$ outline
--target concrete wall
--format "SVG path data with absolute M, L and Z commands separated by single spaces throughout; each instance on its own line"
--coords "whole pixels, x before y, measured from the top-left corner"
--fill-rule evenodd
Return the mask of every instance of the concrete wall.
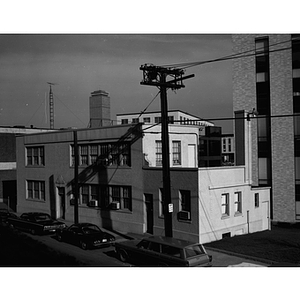
M 222 234 L 230 234 L 230 236 L 255 232 L 269 229 L 269 212 L 268 207 L 270 199 L 270 192 L 269 188 L 252 189 L 250 185 L 245 182 L 245 172 L 244 167 L 220 167 L 222 168 L 199 169 L 199 217 L 200 221 L 199 225 L 200 239 L 200 243 L 207 243 L 216 240 L 222 239 Z M 222 206 L 221 195 L 225 193 L 229 193 L 229 216 L 222 215 Z M 241 213 L 236 213 L 234 201 L 234 193 L 241 192 L 242 196 L 242 209 Z M 254 194 L 259 192 L 260 202 L 260 206 L 256 208 L 254 204 Z
M 199 128 L 192 126 L 169 125 L 169 140 L 170 162 L 170 167 L 194 167 L 194 168 L 198 166 L 198 154 L 199 132 Z M 143 125 L 144 132 L 143 145 L 143 149 L 146 161 L 148 162 L 150 167 L 156 167 L 156 141 L 161 141 L 161 126 L 157 125 L 148 129 L 146 129 L 150 126 Z M 172 141 L 181 141 L 181 165 L 173 165 L 172 152 Z M 195 154 L 193 156 L 191 153 L 189 158 L 189 145 L 194 147 Z M 191 161 L 195 162 L 191 165 Z

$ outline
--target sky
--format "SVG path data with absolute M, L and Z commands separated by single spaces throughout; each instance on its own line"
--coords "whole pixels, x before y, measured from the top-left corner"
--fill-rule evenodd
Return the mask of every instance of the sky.
M 49 111 L 49 82 L 57 84 L 52 86 L 54 97 L 54 128 L 64 128 L 68 127 L 87 128 L 89 121 L 89 99 L 91 92 L 101 89 L 109 93 L 111 101 L 111 119 L 116 120 L 116 114 L 125 113 L 141 112 L 146 108 L 158 92 L 158 87 L 141 85 L 143 73 L 139 68 L 146 63 L 151 63 L 157 66 L 168 64 L 184 63 L 209 60 L 232 54 L 231 34 L 109 34 L 24 34 L 0 34 L 0 126 L 30 126 L 46 128 L 50 128 Z M 167 95 L 169 109 L 178 109 L 192 114 L 204 119 L 232 117 L 232 82 L 231 61 L 206 64 L 186 69 L 185 75 L 195 74 L 195 78 L 184 80 L 185 88 L 174 91 L 169 90 Z M 160 99 L 158 96 L 146 111 L 160 111 Z M 231 121 L 222 123 L 215 121 L 215 125 L 224 126 L 223 133 L 231 133 Z

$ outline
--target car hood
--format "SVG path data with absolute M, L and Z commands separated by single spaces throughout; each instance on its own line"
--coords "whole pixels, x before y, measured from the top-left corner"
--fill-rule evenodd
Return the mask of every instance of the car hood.
M 105 238 L 103 239 L 107 238 L 108 239 L 113 237 L 114 239 L 114 236 L 108 233 L 104 232 L 99 232 L 101 233 L 95 233 L 84 235 L 88 238 L 93 239 L 102 239 Z
M 43 221 L 37 221 L 38 224 L 45 225 L 64 225 L 64 223 L 59 221 L 51 220 L 47 220 Z

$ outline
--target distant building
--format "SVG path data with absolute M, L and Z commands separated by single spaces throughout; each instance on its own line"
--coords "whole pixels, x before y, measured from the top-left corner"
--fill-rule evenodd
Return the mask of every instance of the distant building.
M 235 130 L 236 152 L 236 165 L 245 164 L 247 160 L 247 155 L 251 157 L 252 162 L 250 166 L 253 186 L 271 186 L 271 217 L 274 222 L 286 222 L 291 223 L 300 221 L 300 116 L 300 35 L 290 34 L 261 34 L 257 35 L 251 34 L 238 34 L 232 36 L 235 53 L 249 53 L 233 60 L 233 108 L 237 117 L 250 119 L 245 125 L 241 120 L 236 120 Z M 243 141 L 249 141 L 254 146 L 248 154 Z M 253 113 L 253 109 L 258 112 L 257 118 Z M 249 130 L 245 136 L 245 129 Z
M 222 165 L 234 165 L 235 161 L 235 155 L 234 157 L 235 149 L 235 142 L 234 135 L 232 134 L 222 134 L 221 137 L 221 145 L 222 161 Z
M 161 123 L 161 111 L 156 111 L 154 112 L 146 112 L 142 114 L 138 113 L 131 113 L 117 114 L 117 124 L 121 124 L 144 123 L 145 124 L 156 124 Z M 169 124 L 192 125 L 196 125 L 200 127 L 202 132 L 206 126 L 214 126 L 214 123 L 203 120 L 198 117 L 182 111 L 178 110 L 169 110 L 168 112 Z
M 16 172 L 16 137 L 20 135 L 49 131 L 46 129 L 39 129 L 31 127 L 27 128 L 24 126 L 17 126 L 13 127 L 5 126 L 1 126 L 0 129 L 0 202 L 5 202 L 9 207 L 15 211 L 17 204 L 17 195 Z

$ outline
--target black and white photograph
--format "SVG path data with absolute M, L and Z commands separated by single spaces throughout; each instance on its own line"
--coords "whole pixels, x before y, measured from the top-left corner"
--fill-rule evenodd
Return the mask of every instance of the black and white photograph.
M 291 281 L 292 290 L 276 292 L 264 288 L 288 276 L 295 278 L 300 262 L 300 27 L 252 27 L 249 23 L 264 16 L 258 9 L 244 7 L 226 14 L 224 2 L 207 5 L 175 2 L 160 3 L 155 1 L 134 13 L 128 6 L 139 8 L 139 2 L 107 4 L 91 2 L 82 8 L 77 1 L 65 6 L 54 0 L 36 11 L 30 11 L 23 24 L 26 3 L 20 3 L 13 21 L 7 16 L 0 32 L 0 276 L 14 289 L 20 282 L 23 288 L 55 285 L 64 296 L 78 297 L 100 295 L 116 298 L 150 298 L 162 296 L 178 299 L 197 296 L 201 288 L 206 290 L 198 295 L 226 298 L 235 291 L 246 293 L 251 300 L 257 293 L 245 291 L 254 288 L 263 297 L 289 296 L 297 284 Z M 287 4 L 284 9 L 275 8 L 272 22 L 289 10 Z M 3 12 L 12 12 L 12 5 L 8 5 Z

